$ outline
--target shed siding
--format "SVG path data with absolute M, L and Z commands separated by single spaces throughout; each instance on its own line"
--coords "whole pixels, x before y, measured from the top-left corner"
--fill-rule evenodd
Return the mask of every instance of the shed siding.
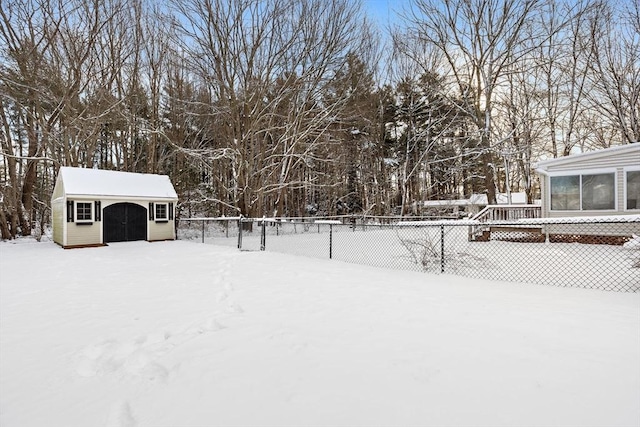
M 102 222 L 94 222 L 90 224 L 67 223 L 67 241 L 65 246 L 89 245 L 100 244 L 101 242 L 101 230 Z
M 149 221 L 149 235 L 148 240 L 172 240 L 175 238 L 174 233 L 174 221 L 162 222 Z
M 130 203 L 138 205 L 146 209 L 148 208 L 148 203 L 137 200 L 125 199 L 112 199 L 104 200 L 105 199 L 101 200 L 101 207 L 103 211 L 107 207 L 114 204 L 121 203 Z
M 54 199 L 63 198 L 65 194 L 64 188 L 64 184 L 62 180 L 60 175 L 58 175 L 54 188 L 53 194 L 52 195 L 52 199 Z
M 65 202 L 61 197 L 52 201 L 52 216 L 53 238 L 54 242 L 62 246 L 64 245 L 64 219 L 65 217 L 64 212 Z

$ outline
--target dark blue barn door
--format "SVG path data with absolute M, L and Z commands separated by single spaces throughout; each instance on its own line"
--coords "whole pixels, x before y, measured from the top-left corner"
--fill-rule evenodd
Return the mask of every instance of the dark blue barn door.
M 147 239 L 147 209 L 137 204 L 129 203 L 117 203 L 104 208 L 103 215 L 103 231 L 104 243 L 115 242 L 143 240 Z

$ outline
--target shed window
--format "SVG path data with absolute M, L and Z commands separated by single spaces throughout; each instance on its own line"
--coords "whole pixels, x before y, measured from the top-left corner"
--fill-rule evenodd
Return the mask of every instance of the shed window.
M 167 221 L 168 219 L 168 204 L 166 203 L 156 203 L 155 206 L 155 220 L 158 221 Z
M 626 209 L 640 209 L 640 171 L 628 171 L 626 174 Z
M 590 174 L 550 177 L 551 196 L 551 210 L 611 210 L 615 209 L 615 173 L 604 173 L 600 174 Z
M 92 219 L 92 203 L 80 202 L 76 202 L 76 222 L 90 222 Z

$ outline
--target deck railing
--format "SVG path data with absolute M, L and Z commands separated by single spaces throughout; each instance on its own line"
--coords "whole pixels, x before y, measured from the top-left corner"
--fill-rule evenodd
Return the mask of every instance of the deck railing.
M 529 204 L 527 205 L 488 205 L 472 218 L 480 222 L 511 221 L 527 218 L 541 218 L 541 206 Z
M 477 240 L 487 229 L 484 223 L 493 223 L 503 221 L 515 221 L 523 219 L 541 218 L 541 205 L 535 205 L 529 204 L 525 205 L 488 205 L 472 218 L 481 224 L 469 226 L 469 241 Z

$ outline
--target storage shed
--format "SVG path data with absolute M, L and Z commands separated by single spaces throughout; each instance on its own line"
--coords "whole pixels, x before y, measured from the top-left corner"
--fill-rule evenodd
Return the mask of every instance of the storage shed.
M 106 170 L 66 167 L 61 167 L 58 174 L 51 201 L 52 212 L 53 240 L 64 248 L 104 245 L 111 242 L 117 242 L 143 240 L 154 241 L 175 239 L 174 209 L 178 199 L 174 188 L 168 176 L 162 175 L 134 173 Z
M 543 161 L 537 163 L 537 171 L 540 175 L 542 199 L 542 217 L 633 215 L 640 215 L 640 143 L 635 143 Z

